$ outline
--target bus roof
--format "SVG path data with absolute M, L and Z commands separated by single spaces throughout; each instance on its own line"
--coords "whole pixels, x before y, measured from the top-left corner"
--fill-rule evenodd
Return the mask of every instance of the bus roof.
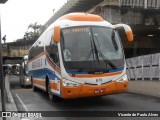
M 75 26 L 83 26 L 87 25 L 85 26 L 91 25 L 100 26 L 104 26 L 113 28 L 112 24 L 106 21 L 101 17 L 97 15 L 87 13 L 81 12 L 73 12 L 75 13 L 71 13 L 64 15 L 58 19 L 47 28 L 38 39 L 40 39 L 42 36 L 43 38 L 46 32 L 47 31 L 54 28 L 54 26 L 58 25 L 59 27 L 60 25 L 60 28 L 72 27 Z M 37 41 L 30 47 L 29 51 L 31 49 L 33 45 L 35 45 Z
M 101 17 L 97 15 L 85 13 L 81 13 L 79 12 L 77 13 L 70 13 L 63 16 L 58 19 L 57 21 L 61 20 L 65 20 L 78 21 L 85 21 L 100 22 L 105 20 Z
M 87 13 L 77 12 L 73 12 L 75 13 L 71 13 L 64 15 L 58 19 L 52 24 L 49 26 L 47 30 L 54 28 L 55 25 L 57 25 L 61 27 L 62 28 L 76 26 L 91 25 L 103 26 L 112 27 L 112 24 L 106 21 L 101 17 L 97 15 Z

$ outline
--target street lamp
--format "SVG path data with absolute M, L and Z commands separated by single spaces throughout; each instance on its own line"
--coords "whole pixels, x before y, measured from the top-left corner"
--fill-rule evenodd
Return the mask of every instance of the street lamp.
M 2 111 L 5 112 L 6 111 L 5 104 L 5 99 L 4 94 L 5 96 L 4 92 L 5 86 L 5 82 L 3 78 L 3 68 L 2 55 L 2 49 L 1 36 L 1 14 L 0 17 L 0 75 L 1 87 L 0 85 L 1 89 L 1 96 L 2 100 L 1 98 L 2 102 Z M 0 4 L 3 4 L 7 1 L 9 0 L 0 0 Z M 5 116 L 4 118 L 3 116 L 3 120 L 6 120 Z

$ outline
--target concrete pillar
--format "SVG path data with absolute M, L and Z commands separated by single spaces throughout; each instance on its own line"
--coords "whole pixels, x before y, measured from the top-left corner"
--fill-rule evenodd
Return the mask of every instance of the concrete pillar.
M 133 56 L 134 58 L 137 54 L 137 51 L 138 45 L 137 41 L 134 41 L 133 45 L 134 43 L 133 48 Z

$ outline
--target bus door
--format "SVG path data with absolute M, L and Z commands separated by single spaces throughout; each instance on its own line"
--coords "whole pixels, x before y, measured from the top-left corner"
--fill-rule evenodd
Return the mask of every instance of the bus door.
M 51 74 L 53 75 L 49 76 L 49 80 L 51 85 L 51 89 L 53 93 L 60 95 L 60 79 L 61 81 L 60 72 L 60 64 L 59 60 L 58 47 L 57 43 L 53 42 L 52 38 L 53 34 L 53 30 L 52 29 L 50 30 L 46 33 L 46 36 L 45 47 L 47 54 L 47 58 L 48 58 L 47 60 L 49 64 L 48 64 L 52 72 Z

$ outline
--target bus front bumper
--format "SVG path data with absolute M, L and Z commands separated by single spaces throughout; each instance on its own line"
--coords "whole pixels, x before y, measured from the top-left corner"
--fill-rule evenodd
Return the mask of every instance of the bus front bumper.
M 65 99 L 78 98 L 85 97 L 100 96 L 108 95 L 113 94 L 122 93 L 127 92 L 128 88 L 128 81 L 119 82 L 113 81 L 111 82 L 106 84 L 100 85 L 96 85 L 98 86 L 94 85 L 82 84 L 80 86 L 72 87 L 67 87 L 63 86 L 61 91 L 62 95 L 63 98 Z

